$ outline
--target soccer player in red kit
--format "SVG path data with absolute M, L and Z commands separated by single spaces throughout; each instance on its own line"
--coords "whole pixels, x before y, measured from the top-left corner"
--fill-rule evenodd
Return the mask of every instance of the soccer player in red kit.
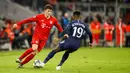
M 120 17 L 119 16 L 118 21 L 116 25 L 116 46 L 120 46 L 121 42 L 123 46 L 125 42 L 124 43 L 125 39 L 125 32 L 126 26 L 123 22 L 122 18 Z M 121 32 L 122 30 L 122 34 L 120 34 Z M 122 37 L 122 38 L 121 39 L 121 37 Z
M 27 49 L 17 60 L 16 58 L 16 63 L 19 63 L 19 66 L 18 67 L 20 68 L 25 64 L 27 63 L 34 58 L 35 55 L 42 50 L 42 49 L 45 45 L 47 41 L 48 37 L 50 33 L 50 31 L 53 25 L 55 25 L 61 33 L 63 30 L 61 26 L 59 24 L 56 18 L 52 16 L 51 17 L 52 10 L 52 6 L 49 4 L 47 4 L 44 8 L 44 14 L 39 14 L 33 17 L 25 19 L 19 22 L 18 22 L 12 26 L 14 27 L 14 28 L 20 25 L 30 22 L 36 22 L 36 26 L 32 39 L 32 43 L 31 41 L 32 45 L 32 48 Z
M 113 38 L 114 26 L 110 20 L 108 18 L 107 20 L 104 24 L 104 32 L 105 44 L 106 42 L 105 46 L 114 46 L 112 45 L 113 43 Z
M 93 43 L 92 44 L 96 46 L 99 45 L 99 42 L 101 30 L 101 25 L 97 18 L 98 17 L 94 17 L 94 19 L 90 24 L 90 29 L 92 33 L 93 39 Z M 95 41 L 95 45 L 94 43 Z

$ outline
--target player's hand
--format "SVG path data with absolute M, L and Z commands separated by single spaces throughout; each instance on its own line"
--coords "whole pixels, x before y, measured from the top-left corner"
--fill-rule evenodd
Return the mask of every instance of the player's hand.
M 64 34 L 64 36 L 60 39 L 62 40 L 64 40 L 70 37 L 69 36 L 68 34 Z
M 67 38 L 70 36 L 67 34 L 65 34 L 64 37 Z
M 17 24 L 13 24 L 13 28 L 16 28 L 17 26 Z
M 89 43 L 89 46 L 91 50 L 92 48 L 92 43 Z

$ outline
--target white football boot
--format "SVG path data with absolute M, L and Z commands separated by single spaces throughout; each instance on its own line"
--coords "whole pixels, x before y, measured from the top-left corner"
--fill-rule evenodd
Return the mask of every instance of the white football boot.
M 41 68 L 42 66 L 42 69 L 45 65 L 46 64 L 42 62 L 40 65 Z
M 61 66 L 57 66 L 56 69 L 57 70 L 61 70 Z
M 16 59 L 15 62 L 17 63 L 21 63 L 21 60 L 20 59 Z

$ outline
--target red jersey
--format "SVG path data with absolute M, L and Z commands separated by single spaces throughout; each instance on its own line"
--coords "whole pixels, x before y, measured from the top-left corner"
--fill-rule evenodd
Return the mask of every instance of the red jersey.
M 6 28 L 5 31 L 7 33 L 8 37 L 10 39 L 11 43 L 14 39 L 15 38 L 14 33 L 10 28 Z
M 121 42 L 120 38 L 121 38 L 122 35 L 122 43 L 124 44 L 125 32 L 125 28 L 126 28 L 125 24 L 121 24 L 121 26 L 118 24 L 116 24 L 116 45 L 119 46 Z M 120 26 L 122 30 L 122 34 L 121 36 L 120 33 Z
M 95 21 L 91 22 L 90 27 L 92 33 L 95 34 L 100 34 L 100 31 L 101 27 L 100 22 L 96 21 L 98 22 L 93 22 Z
M 116 32 L 117 36 L 120 36 L 120 28 L 119 24 L 116 24 Z M 122 31 L 122 35 L 126 34 L 123 32 L 125 32 L 125 28 L 126 28 L 125 24 L 123 24 L 121 25 Z
M 130 32 L 130 24 L 126 26 L 126 32 Z
M 45 40 L 47 40 L 51 30 L 52 26 L 55 25 L 61 33 L 63 30 L 61 26 L 59 24 L 56 18 L 52 16 L 51 15 L 49 19 L 46 18 L 44 14 L 39 14 L 35 16 L 30 18 L 25 19 L 17 23 L 19 25 L 24 24 L 30 22 L 36 22 L 36 27 L 34 31 L 34 35 L 38 35 L 40 39 Z

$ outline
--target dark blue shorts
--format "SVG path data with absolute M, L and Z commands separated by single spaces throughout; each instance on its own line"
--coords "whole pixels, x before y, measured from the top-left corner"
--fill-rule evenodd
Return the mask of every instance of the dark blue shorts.
M 70 53 L 76 51 L 80 46 L 80 41 L 78 41 L 74 39 L 67 39 L 59 43 L 59 46 L 61 51 L 68 50 Z

